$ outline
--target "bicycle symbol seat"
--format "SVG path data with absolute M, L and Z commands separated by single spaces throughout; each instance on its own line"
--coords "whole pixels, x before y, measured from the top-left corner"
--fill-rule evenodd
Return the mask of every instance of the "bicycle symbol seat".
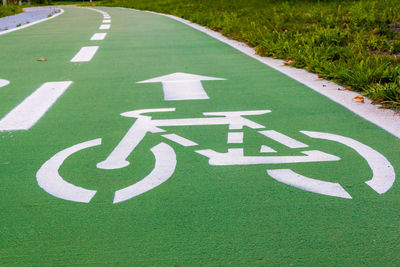
M 202 114 L 206 117 L 195 118 L 167 119 L 154 120 L 147 113 L 162 112 L 173 112 L 176 108 L 161 108 L 130 111 L 120 115 L 137 119 L 122 139 L 105 160 L 95 165 L 100 169 L 119 169 L 129 165 L 128 157 L 148 133 L 165 133 L 164 127 L 175 126 L 181 126 L 228 125 L 229 129 L 234 131 L 228 133 L 228 143 L 243 143 L 243 132 L 239 131 L 246 127 L 257 130 L 262 135 L 288 147 L 305 149 L 300 156 L 245 156 L 242 148 L 233 148 L 224 153 L 217 152 L 211 149 L 195 150 L 195 152 L 209 159 L 209 164 L 214 166 L 253 165 L 262 164 L 267 166 L 275 164 L 339 161 L 339 157 L 317 150 L 307 150 L 308 145 L 274 130 L 267 130 L 264 126 L 242 116 L 259 116 L 272 112 L 268 110 L 261 110 L 218 112 L 206 112 Z M 67 182 L 60 175 L 58 171 L 65 160 L 73 154 L 90 147 L 101 145 L 102 138 L 98 138 L 75 145 L 59 152 L 42 165 L 36 175 L 39 186 L 51 195 L 63 199 L 78 202 L 89 203 L 97 191 L 83 188 Z M 386 192 L 392 187 L 395 180 L 395 173 L 392 165 L 383 155 L 370 147 L 350 138 L 328 133 L 309 131 L 300 131 L 300 133 L 312 138 L 329 140 L 343 144 L 354 150 L 366 160 L 374 175 L 365 183 L 380 195 Z M 166 181 L 173 175 L 177 163 L 175 151 L 170 145 L 162 142 L 150 149 L 155 159 L 155 164 L 153 170 L 141 180 L 125 188 L 115 191 L 113 203 L 119 203 L 140 195 L 160 185 Z M 290 169 L 267 169 L 266 171 L 269 176 L 278 181 L 303 190 L 325 195 L 350 199 L 352 198 L 339 183 L 334 183 L 307 177 L 297 173 Z M 197 143 L 176 134 L 163 134 L 162 137 L 186 147 L 198 146 Z M 260 152 L 275 152 L 274 150 L 266 146 L 262 146 Z

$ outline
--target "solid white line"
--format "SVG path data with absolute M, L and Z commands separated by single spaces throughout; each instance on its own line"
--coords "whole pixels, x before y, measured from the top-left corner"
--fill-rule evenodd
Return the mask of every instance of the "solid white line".
M 64 10 L 60 8 L 60 12 L 55 14 L 50 17 L 35 21 L 31 23 L 23 25 L 19 27 L 0 32 L 0 35 L 6 34 L 12 32 L 26 28 L 42 22 L 52 19 L 64 13 Z
M 259 133 L 263 134 L 263 135 L 272 139 L 290 148 L 304 148 L 309 146 L 305 144 L 298 141 L 283 134 L 273 130 L 267 130 L 265 131 L 259 131 Z
M 71 59 L 71 62 L 87 62 L 91 60 L 97 51 L 99 47 L 100 46 L 90 46 L 86 47 L 82 47 L 78 53 Z
M 9 84 L 10 82 L 9 81 L 4 79 L 0 79 L 0 87 L 3 87 Z
M 111 20 L 110 19 L 106 19 L 101 22 L 103 23 L 111 23 Z
M 166 135 L 161 135 L 164 137 L 181 145 L 186 147 L 189 146 L 194 146 L 198 145 L 198 144 L 190 140 L 175 134 L 164 134 Z
M 4 118 L 0 120 L 0 131 L 24 130 L 28 130 L 30 128 L 38 121 L 66 90 L 73 82 L 71 81 L 64 81 L 60 82 L 49 82 L 45 83 L 29 96 L 22 102 L 7 114 Z
M 91 38 L 90 40 L 104 40 L 105 36 L 106 38 L 107 33 L 95 33 Z
M 340 184 L 324 181 L 314 179 L 306 177 L 296 173 L 289 169 L 278 169 L 274 170 L 267 170 L 268 175 L 269 175 L 273 178 L 278 181 L 306 191 L 331 196 L 343 198 L 352 199 L 352 198 L 344 189 Z
M 228 132 L 228 138 L 227 143 L 243 143 L 243 132 Z
M 103 30 L 110 29 L 111 25 L 109 24 L 103 24 L 98 28 L 101 30 Z
M 299 69 L 288 67 L 283 65 L 284 60 L 270 58 L 257 55 L 254 49 L 241 42 L 236 41 L 229 39 L 218 32 L 213 31 L 207 28 L 175 16 L 155 12 L 124 8 L 119 9 L 126 9 L 135 11 L 144 12 L 167 17 L 185 24 L 210 36 L 222 42 L 270 67 L 275 69 L 293 79 L 301 83 L 323 95 L 335 102 L 343 106 L 352 112 L 380 127 L 400 139 L 400 118 L 394 111 L 386 109 L 381 109 L 378 105 L 373 105 L 371 100 L 365 97 L 365 103 L 354 103 L 353 98 L 360 94 L 345 90 L 338 90 L 338 88 L 343 88 L 343 87 L 335 83 L 318 78 L 317 74 L 310 73 L 303 69 Z

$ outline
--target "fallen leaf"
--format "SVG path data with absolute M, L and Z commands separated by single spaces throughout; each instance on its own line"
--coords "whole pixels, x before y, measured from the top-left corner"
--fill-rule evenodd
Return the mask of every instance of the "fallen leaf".
M 323 78 L 323 75 L 319 73 L 318 74 L 318 78 Z
M 346 89 L 351 91 L 353 88 L 351 86 L 347 86 L 349 87 L 346 87 Z
M 286 61 L 282 64 L 287 65 L 291 65 L 295 63 L 294 61 L 290 60 Z
M 360 103 L 364 103 L 364 97 L 360 95 L 357 96 L 353 98 L 355 101 L 355 102 Z
M 37 61 L 47 61 L 47 59 L 45 58 L 41 58 L 37 59 Z

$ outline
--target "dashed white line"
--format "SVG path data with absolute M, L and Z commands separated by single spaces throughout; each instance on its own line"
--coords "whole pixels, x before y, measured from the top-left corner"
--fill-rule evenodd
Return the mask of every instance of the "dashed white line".
M 100 25 L 99 29 L 102 30 L 110 29 L 111 25 L 109 24 L 103 24 L 101 25 Z
M 103 23 L 111 23 L 111 20 L 110 19 L 106 19 L 101 22 Z
M 105 36 L 106 38 L 107 33 L 95 33 L 91 38 L 90 40 L 104 40 Z
M 49 82 L 45 83 L 29 96 L 22 102 L 7 114 L 4 118 L 0 120 L 0 131 L 27 130 L 31 128 L 47 111 L 67 89 L 73 82 L 71 81 L 62 81 L 60 82 Z
M 71 62 L 87 62 L 91 60 L 97 51 L 99 47 L 100 46 L 90 46 L 86 47 L 82 47 L 78 53 L 71 59 Z

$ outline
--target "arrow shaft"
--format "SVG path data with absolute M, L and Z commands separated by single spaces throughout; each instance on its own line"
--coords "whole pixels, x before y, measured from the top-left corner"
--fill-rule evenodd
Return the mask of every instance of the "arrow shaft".
M 162 83 L 164 94 L 164 100 L 168 101 L 175 100 L 184 100 L 205 99 L 209 99 L 209 98 L 202 85 L 201 81 L 166 81 Z

